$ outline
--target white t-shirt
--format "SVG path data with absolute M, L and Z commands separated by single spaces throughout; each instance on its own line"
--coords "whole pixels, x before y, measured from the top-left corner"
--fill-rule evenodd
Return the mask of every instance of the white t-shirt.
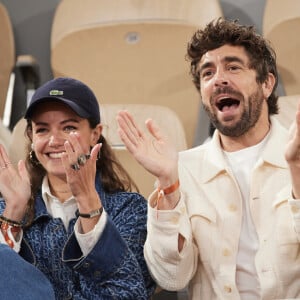
M 261 299 L 260 290 L 260 286 L 254 259 L 259 246 L 258 237 L 252 218 L 249 206 L 249 195 L 252 171 L 266 142 L 268 136 L 266 136 L 263 141 L 258 144 L 257 145 L 233 152 L 224 152 L 231 169 L 234 174 L 240 188 L 243 203 L 242 204 L 243 209 L 242 212 L 242 224 L 237 257 L 236 280 L 237 286 L 242 300 L 256 300 Z

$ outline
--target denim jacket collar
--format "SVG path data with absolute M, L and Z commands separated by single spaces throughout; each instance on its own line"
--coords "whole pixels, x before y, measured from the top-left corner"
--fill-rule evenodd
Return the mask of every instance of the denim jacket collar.
M 50 218 L 51 217 L 49 213 L 47 211 L 45 203 L 42 197 L 41 190 L 39 190 L 35 199 L 35 213 L 34 222 L 38 219 L 42 217 L 46 217 Z M 107 205 L 105 205 L 106 199 L 106 194 L 102 187 L 102 185 L 99 172 L 97 172 L 95 180 L 95 186 L 104 207 Z

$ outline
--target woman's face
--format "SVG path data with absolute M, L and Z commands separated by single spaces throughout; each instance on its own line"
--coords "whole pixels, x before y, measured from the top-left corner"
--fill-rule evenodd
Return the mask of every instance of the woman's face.
M 65 148 L 64 144 L 67 140 L 69 141 L 70 134 L 75 132 L 79 137 L 80 143 L 84 154 L 88 154 L 90 152 L 90 148 L 96 144 L 101 134 L 101 125 L 98 125 L 95 129 L 90 128 L 89 121 L 80 117 L 72 110 L 67 106 L 61 103 L 55 102 L 48 103 L 42 103 L 37 106 L 32 117 L 32 137 L 33 149 L 35 152 L 37 158 L 46 171 L 48 175 L 53 176 L 65 177 L 65 171 L 61 161 L 62 154 L 65 153 Z

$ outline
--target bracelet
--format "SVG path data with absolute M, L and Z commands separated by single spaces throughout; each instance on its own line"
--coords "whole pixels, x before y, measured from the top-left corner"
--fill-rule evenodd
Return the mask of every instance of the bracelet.
M 167 195 L 172 193 L 178 189 L 180 185 L 179 179 L 177 179 L 177 181 L 173 184 L 166 188 L 162 189 L 159 186 L 158 188 L 158 192 L 164 195 Z
M 92 218 L 96 216 L 101 216 L 101 215 L 103 211 L 103 206 L 102 206 L 98 209 L 94 210 L 89 213 L 80 213 L 78 210 L 78 216 L 85 218 Z
M 22 227 L 22 223 L 14 220 L 9 219 L 2 215 L 0 215 L 0 222 L 5 223 L 13 227 Z
M 177 181 L 173 184 L 166 188 L 162 189 L 159 186 L 158 189 L 158 195 L 156 207 L 156 219 L 158 219 L 158 216 L 159 204 L 161 200 L 164 196 L 172 193 L 178 189 L 180 185 L 179 179 L 177 179 Z
M 5 240 L 7 244 L 10 248 L 14 248 L 14 243 L 12 239 L 12 233 L 19 233 L 21 231 L 21 227 L 19 226 L 14 226 L 7 224 L 9 223 L 2 222 L 1 225 L 1 231 Z

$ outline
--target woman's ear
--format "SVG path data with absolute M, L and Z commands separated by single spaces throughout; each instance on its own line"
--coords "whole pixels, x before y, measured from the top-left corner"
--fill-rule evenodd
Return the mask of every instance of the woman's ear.
M 100 139 L 100 138 L 102 131 L 103 128 L 101 124 L 99 124 L 94 128 L 92 129 L 91 140 L 91 146 L 93 146 L 97 144 L 99 139 Z
M 265 82 L 263 83 L 262 88 L 263 88 L 263 92 L 265 99 L 268 99 L 272 92 L 276 81 L 275 77 L 272 73 L 268 73 L 268 76 Z

